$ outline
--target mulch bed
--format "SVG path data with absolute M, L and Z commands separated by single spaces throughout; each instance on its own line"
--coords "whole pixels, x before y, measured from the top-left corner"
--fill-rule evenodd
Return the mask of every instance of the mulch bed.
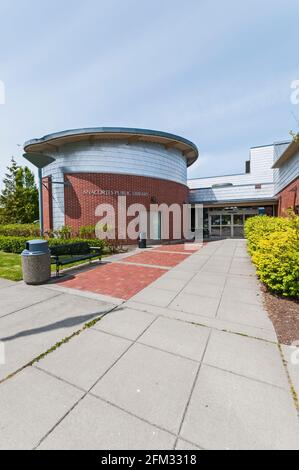
M 268 312 L 269 316 L 273 323 L 279 342 L 283 344 L 290 345 L 295 341 L 299 341 L 299 300 L 283 298 L 273 294 L 268 291 L 265 286 L 261 286 L 263 292 L 265 305 Z

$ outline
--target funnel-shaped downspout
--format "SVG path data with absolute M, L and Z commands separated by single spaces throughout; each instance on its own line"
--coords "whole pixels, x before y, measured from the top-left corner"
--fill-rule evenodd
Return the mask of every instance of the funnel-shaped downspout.
M 33 165 L 38 168 L 39 190 L 39 203 L 40 225 L 40 231 L 42 238 L 44 235 L 44 227 L 43 206 L 43 197 L 42 174 L 42 169 L 55 161 L 55 158 L 51 157 L 47 155 L 35 153 L 26 153 L 22 156 Z

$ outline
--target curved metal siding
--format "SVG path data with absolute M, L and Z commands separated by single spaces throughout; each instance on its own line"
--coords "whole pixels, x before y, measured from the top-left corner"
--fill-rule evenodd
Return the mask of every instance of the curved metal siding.
M 179 150 L 173 149 L 166 150 L 162 145 L 149 143 L 128 145 L 114 141 L 110 142 L 101 143 L 97 143 L 87 144 L 83 142 L 63 146 L 58 153 L 52 154 L 57 160 L 45 169 L 44 175 L 52 174 L 53 170 L 60 168 L 65 172 L 94 172 L 130 174 L 143 176 L 156 177 L 173 181 L 183 184 L 187 184 L 187 166 L 186 159 Z
M 139 176 L 145 176 L 168 180 L 187 185 L 187 162 L 181 151 L 174 149 L 166 149 L 163 145 L 152 143 L 133 143 L 128 145 L 126 141 L 104 141 L 88 143 L 82 142 L 67 144 L 60 148 L 58 152 L 48 153 L 54 157 L 56 161 L 44 169 L 43 176 L 52 176 L 52 180 L 58 182 L 64 182 L 64 173 L 105 173 L 128 174 Z M 63 185 L 57 185 L 53 184 L 53 222 L 54 228 L 61 227 L 64 223 L 64 189 Z

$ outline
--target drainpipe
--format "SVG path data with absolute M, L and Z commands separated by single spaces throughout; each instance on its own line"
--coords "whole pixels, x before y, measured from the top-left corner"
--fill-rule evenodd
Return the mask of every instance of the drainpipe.
M 39 206 L 40 228 L 40 233 L 43 238 L 44 232 L 44 227 L 43 204 L 43 190 L 42 173 L 42 169 L 55 161 L 55 158 L 41 153 L 30 152 L 26 152 L 23 156 L 25 159 L 38 168 L 39 190 Z
M 44 224 L 43 205 L 43 188 L 42 173 L 42 169 L 40 168 L 38 168 L 39 188 L 39 208 L 40 228 L 40 234 L 42 238 L 44 235 Z

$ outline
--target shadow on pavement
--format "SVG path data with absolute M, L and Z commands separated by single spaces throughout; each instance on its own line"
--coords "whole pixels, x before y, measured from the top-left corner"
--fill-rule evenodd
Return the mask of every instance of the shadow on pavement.
M 101 316 L 105 315 L 105 312 L 95 312 L 95 313 L 73 317 L 68 318 L 57 322 L 33 329 L 25 330 L 14 335 L 2 338 L 1 337 L 1 341 L 6 342 L 19 338 L 34 335 L 61 328 L 76 326 L 82 324 L 84 324 L 93 319 Z

